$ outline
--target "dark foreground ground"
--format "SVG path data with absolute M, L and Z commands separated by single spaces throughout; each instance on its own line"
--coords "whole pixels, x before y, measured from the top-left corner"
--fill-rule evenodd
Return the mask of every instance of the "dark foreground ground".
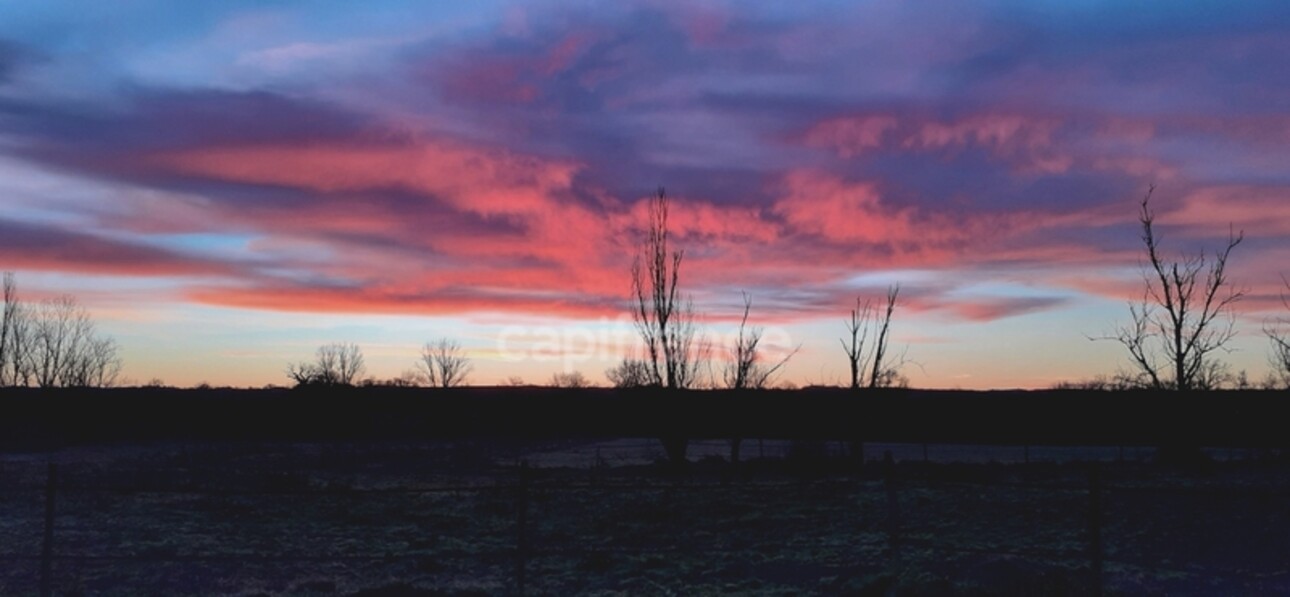
M 695 445 L 686 470 L 649 462 L 663 454 L 651 440 L 492 441 L 458 439 L 409 441 L 172 441 L 66 446 L 47 451 L 11 450 L 0 455 L 0 595 L 40 593 L 48 498 L 54 498 L 47 583 L 54 594 L 403 595 L 585 594 L 600 595 L 806 594 L 1025 595 L 1133 594 L 1290 594 L 1290 465 L 1273 450 L 1220 450 L 1207 466 L 1185 469 L 1154 465 L 1148 451 L 1060 448 L 1026 451 L 1030 464 L 1019 462 L 1015 448 L 994 452 L 932 445 L 925 463 L 916 444 L 892 450 L 899 460 L 890 467 L 880 462 L 884 446 L 870 445 L 864 467 L 833 456 L 846 450 L 825 442 L 745 442 L 741 465 L 730 466 L 718 441 Z M 980 462 L 983 454 L 1011 454 L 1011 464 Z M 1078 460 L 1091 456 L 1105 460 L 1096 466 Z M 976 463 L 955 465 L 956 453 Z

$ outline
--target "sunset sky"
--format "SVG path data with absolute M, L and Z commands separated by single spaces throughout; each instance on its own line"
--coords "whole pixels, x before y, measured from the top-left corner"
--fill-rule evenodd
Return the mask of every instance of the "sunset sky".
M 680 279 L 715 338 L 727 334 L 747 291 L 754 322 L 776 331 L 775 345 L 801 347 L 784 376 L 795 384 L 838 383 L 847 375 L 842 321 L 857 296 L 878 297 L 893 282 L 903 287 L 892 344 L 913 362 L 904 369 L 915 387 L 1035 388 L 1112 372 L 1128 363 L 1120 345 L 1089 341 L 1128 320 L 1127 302 L 1142 293 L 1136 204 L 1153 182 L 1163 243 L 1170 252 L 1220 248 L 1232 225 L 1248 237 L 1232 256 L 1232 279 L 1248 290 L 1230 363 L 1259 379 L 1267 369 L 1263 321 L 1286 312 L 1278 297 L 1290 268 L 1290 2 L 1202 2 L 657 2 L 618 2 L 17 2 L 0 6 L 0 269 L 15 271 L 25 299 L 74 293 L 122 347 L 126 377 L 175 384 L 286 385 L 285 366 L 330 341 L 356 342 L 365 350 L 370 374 L 390 378 L 412 367 L 420 344 L 443 336 L 460 340 L 475 361 L 472 383 L 492 385 L 514 374 L 538 383 L 566 366 L 598 381 L 623 349 L 631 264 L 648 196 L 661 184 L 671 196 L 675 242 L 687 252 Z M 596 357 L 554 359 L 551 345 Z

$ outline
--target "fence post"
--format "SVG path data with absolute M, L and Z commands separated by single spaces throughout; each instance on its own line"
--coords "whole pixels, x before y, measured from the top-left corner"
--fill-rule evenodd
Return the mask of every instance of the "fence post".
M 1088 517 L 1089 553 L 1092 582 L 1092 594 L 1100 596 L 1102 592 L 1103 570 L 1102 519 L 1103 515 L 1101 494 L 1102 490 L 1102 484 L 1100 463 L 1092 462 L 1089 469 L 1089 500 Z
M 515 572 L 517 593 L 522 597 L 526 592 L 526 566 L 528 557 L 527 516 L 529 481 L 529 466 L 526 460 L 520 464 L 517 504 L 517 541 L 516 568 Z
M 887 501 L 887 529 L 890 553 L 893 563 L 898 562 L 900 555 L 900 514 L 898 498 L 896 487 L 896 477 L 894 459 L 891 451 L 887 449 L 884 453 L 883 468 L 883 475 Z
M 42 597 L 50 597 L 52 593 L 53 530 L 55 510 L 55 498 L 58 474 L 58 465 L 53 462 L 48 463 L 45 499 L 44 533 L 41 560 L 40 593 Z

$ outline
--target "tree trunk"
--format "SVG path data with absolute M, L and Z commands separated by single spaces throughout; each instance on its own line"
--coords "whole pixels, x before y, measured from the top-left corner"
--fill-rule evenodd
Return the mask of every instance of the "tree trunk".
M 668 461 L 674 468 L 678 469 L 683 468 L 686 462 L 686 455 L 688 444 L 688 438 L 668 437 L 660 440 L 663 446 Z

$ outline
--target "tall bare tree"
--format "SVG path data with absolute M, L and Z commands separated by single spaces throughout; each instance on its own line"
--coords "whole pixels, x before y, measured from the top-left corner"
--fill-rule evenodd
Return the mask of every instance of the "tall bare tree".
M 7 352 L 7 364 L 1 363 L 8 370 L 4 385 L 28 387 L 33 384 L 35 372 L 32 350 L 33 340 L 33 331 L 32 312 L 29 306 L 15 299 L 10 312 L 13 314 Z
M 423 346 L 418 364 L 421 371 L 427 378 L 430 386 L 446 388 L 456 387 L 464 384 L 472 366 L 459 343 L 455 341 L 444 338 Z
M 663 187 L 649 202 L 646 237 L 632 266 L 632 276 L 634 307 L 632 312 L 635 325 L 645 345 L 645 361 L 649 371 L 651 384 L 671 389 L 689 388 L 699 383 L 703 356 L 710 347 L 698 333 L 692 301 L 682 298 L 679 293 L 679 276 L 684 250 L 670 250 L 668 219 L 670 202 Z
M 1130 305 L 1131 322 L 1120 328 L 1112 338 L 1122 344 L 1130 354 L 1140 385 L 1156 389 L 1187 390 L 1214 388 L 1221 380 L 1226 366 L 1214 353 L 1223 350 L 1236 334 L 1234 314 L 1230 308 L 1245 294 L 1229 282 L 1226 268 L 1230 254 L 1243 241 L 1243 233 L 1230 232 L 1225 247 L 1209 256 L 1202 252 L 1172 261 L 1162 256 L 1158 236 L 1154 227 L 1154 213 L 1149 203 L 1154 190 L 1153 184 L 1141 201 L 1139 215 L 1146 258 L 1143 268 L 1145 289 L 1140 303 Z
M 649 376 L 649 385 L 674 390 L 695 387 L 700 381 L 702 363 L 707 360 L 711 347 L 706 339 L 699 337 L 692 300 L 681 298 L 679 291 L 679 277 L 684 251 L 670 249 L 668 218 L 670 203 L 665 190 L 661 186 L 649 202 L 646 235 L 632 266 L 633 320 L 645 346 L 644 362 Z M 681 437 L 664 437 L 662 443 L 670 461 L 677 465 L 684 463 L 688 439 Z M 624 373 L 630 367 L 624 362 Z
M 4 272 L 3 277 L 3 303 L 2 308 L 3 312 L 0 316 L 0 386 L 12 385 L 13 379 L 10 364 L 15 360 L 15 334 L 14 329 L 20 316 L 16 280 L 13 272 Z

